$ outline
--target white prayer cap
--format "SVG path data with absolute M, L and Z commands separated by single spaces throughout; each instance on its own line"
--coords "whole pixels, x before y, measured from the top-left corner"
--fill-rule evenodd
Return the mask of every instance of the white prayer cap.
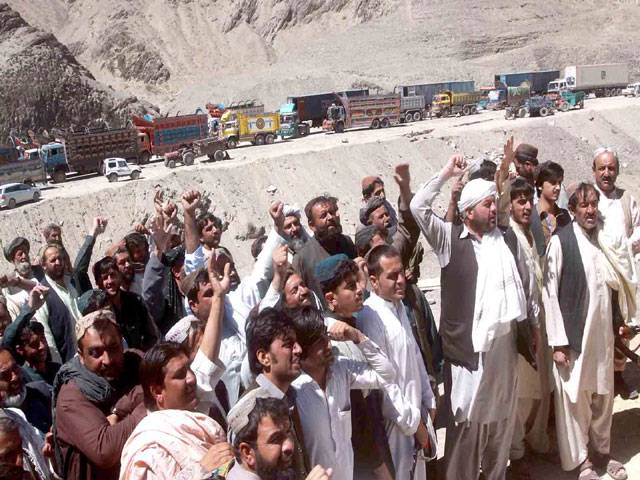
M 458 203 L 458 211 L 464 216 L 466 210 L 472 208 L 487 197 L 496 195 L 496 189 L 495 182 L 492 182 L 479 178 L 470 181 L 465 185 L 461 193 Z
M 188 315 L 180 320 L 174 324 L 171 328 L 165 335 L 165 340 L 173 342 L 182 343 L 187 339 L 192 323 L 199 321 L 194 315 Z
M 299 220 L 301 217 L 302 212 L 301 209 L 296 205 L 291 205 L 285 204 L 283 207 L 283 213 L 285 217 L 290 216 L 296 216 Z
M 255 408 L 257 399 L 262 398 L 270 398 L 273 396 L 266 389 L 259 387 L 248 392 L 240 398 L 236 404 L 231 408 L 227 416 L 228 435 L 230 443 L 232 443 L 239 432 L 248 425 L 250 415 Z

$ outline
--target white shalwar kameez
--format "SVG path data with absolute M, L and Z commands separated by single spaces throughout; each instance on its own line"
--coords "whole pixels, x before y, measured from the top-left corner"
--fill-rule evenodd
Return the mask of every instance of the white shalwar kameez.
M 370 389 L 379 388 L 384 390 L 394 409 L 396 423 L 407 432 L 416 430 L 421 418 L 420 409 L 413 406 L 403 398 L 399 388 L 394 382 L 395 371 L 389 361 L 381 352 L 380 348 L 369 339 L 357 345 L 366 362 L 360 362 L 339 356 L 328 369 L 326 385 L 324 390 L 306 373 L 297 378 L 292 385 L 296 391 L 296 402 L 304 434 L 305 450 L 311 464 L 333 469 L 332 480 L 352 480 L 354 476 L 354 454 L 351 441 L 352 430 L 350 394 L 352 389 Z
M 614 341 L 612 323 L 611 285 L 617 285 L 617 279 L 611 265 L 598 245 L 591 240 L 576 222 L 564 228 L 573 228 L 582 260 L 587 284 L 589 302 L 582 341 L 582 354 L 569 350 L 569 366 L 559 366 L 554 363 L 553 373 L 556 384 L 555 395 L 555 405 L 557 437 L 562 468 L 567 471 L 577 468 L 587 457 L 589 446 L 598 453 L 609 454 L 614 389 L 613 380 L 613 369 Z M 553 236 L 548 247 L 543 299 L 546 313 L 546 325 L 550 347 L 567 346 L 569 342 L 566 334 L 558 297 L 560 277 L 563 265 L 562 248 L 558 236 Z
M 428 375 L 415 339 L 403 303 L 393 304 L 372 293 L 365 303 L 363 310 L 358 314 L 357 323 L 359 329 L 381 348 L 394 367 L 396 382 L 407 402 L 420 410 L 422 419 L 427 419 L 430 409 L 436 409 L 435 398 L 431 389 Z M 383 399 L 382 412 L 385 419 L 385 427 L 396 474 L 396 480 L 410 480 L 416 451 L 414 435 L 419 423 L 410 431 L 398 424 L 396 409 L 386 393 Z M 426 463 L 420 459 L 416 463 L 413 478 L 423 480 L 426 476 Z

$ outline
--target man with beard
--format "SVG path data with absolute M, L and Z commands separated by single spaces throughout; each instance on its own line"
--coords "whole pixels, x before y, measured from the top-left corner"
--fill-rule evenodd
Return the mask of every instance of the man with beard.
M 20 314 L 12 324 L 6 329 L 2 339 L 2 346 L 11 349 L 15 358 L 20 360 L 23 377 L 26 383 L 37 381 L 44 381 L 51 387 L 55 376 L 60 367 L 60 364 L 49 360 L 49 350 L 42 324 L 32 320 L 35 313 L 44 303 L 44 299 L 48 292 L 48 288 L 38 285 L 30 291 L 28 304 L 22 308 Z
M 19 408 L 24 414 L 28 421 L 44 434 L 49 431 L 52 423 L 50 389 L 45 382 L 33 382 L 26 384 L 23 379 L 21 370 L 10 351 L 4 347 L 0 347 L 0 396 L 2 408 Z
M 256 388 L 241 398 L 228 415 L 229 433 L 235 453 L 235 460 L 226 477 L 227 480 L 303 480 L 296 473 L 294 466 L 295 441 L 292 435 L 292 426 L 287 405 L 283 400 L 272 397 L 269 392 L 261 388 Z M 305 480 L 329 480 L 332 476 L 332 469 L 316 465 Z
M 336 322 L 328 331 L 321 313 L 310 307 L 297 312 L 293 319 L 297 337 L 302 349 L 300 363 L 304 373 L 293 382 L 296 393 L 296 404 L 303 428 L 305 447 L 311 465 L 319 464 L 332 468 L 335 480 L 350 480 L 356 477 L 354 471 L 354 455 L 351 443 L 352 438 L 351 421 L 352 407 L 350 397 L 351 390 L 363 390 L 380 389 L 389 400 L 396 414 L 396 422 L 406 431 L 414 430 L 420 422 L 420 411 L 405 400 L 397 384 L 393 367 L 377 345 L 356 329 L 343 322 Z M 366 361 L 361 362 L 341 357 L 334 359 L 330 339 L 337 341 L 351 341 L 360 351 Z
M 62 228 L 60 224 L 54 223 L 50 223 L 43 229 L 42 233 L 46 244 L 53 243 L 60 245 L 63 249 L 65 257 L 65 263 L 68 274 L 72 274 L 73 269 L 69 255 L 66 249 L 63 244 L 62 237 Z
M 46 306 L 48 314 L 44 324 L 46 338 L 50 348 L 52 360 L 62 363 L 71 359 L 75 353 L 75 345 L 74 326 L 81 316 L 77 303 L 80 294 L 69 277 L 65 275 L 65 268 L 63 252 L 59 246 L 54 243 L 45 247 L 42 256 L 42 264 L 45 271 L 45 277 L 42 284 L 50 289 L 46 299 Z
M 67 480 L 114 480 L 118 478 L 120 456 L 125 442 L 146 412 L 140 389 L 133 388 L 138 384 L 138 367 L 140 360 L 137 354 L 123 351 L 123 342 L 114 314 L 108 310 L 100 310 L 80 318 L 75 327 L 78 355 L 61 367 L 54 384 L 54 442 L 58 475 Z
M 120 480 L 192 480 L 208 477 L 216 469 L 231 461 L 233 457 L 231 447 L 226 441 L 223 429 L 212 419 L 205 414 L 196 411 L 198 403 L 196 378 L 190 367 L 189 352 L 182 346 L 174 342 L 166 342 L 156 345 L 146 352 L 140 367 L 140 374 L 145 406 L 150 413 L 135 428 L 122 450 Z
M 398 164 L 395 168 L 395 179 L 400 191 L 400 195 L 398 204 L 399 220 L 393 221 L 392 213 L 388 206 L 388 202 L 382 197 L 373 196 L 360 211 L 360 221 L 364 226 L 374 225 L 384 232 L 388 243 L 392 245 L 400 252 L 404 264 L 407 269 L 418 242 L 420 230 L 411 213 L 409 206 L 413 195 L 411 191 L 409 164 Z
M 467 163 L 461 155 L 453 155 L 441 170 L 416 193 L 411 204 L 412 211 L 438 259 L 441 269 L 442 308 L 439 332 L 442 338 L 445 363 L 445 393 L 449 398 L 449 419 L 445 447 L 445 478 L 478 479 L 481 467 L 486 480 L 497 480 L 505 477 L 515 420 L 518 353 L 517 344 L 518 323 L 527 320 L 527 303 L 519 268 L 517 243 L 507 244 L 496 224 L 496 184 L 479 178 L 468 182 L 461 192 L 458 209 L 463 218 L 462 226 L 445 221 L 433 212 L 432 203 L 444 183 L 463 174 Z M 387 279 L 393 284 L 394 277 Z
M 125 247 L 119 246 L 113 254 L 113 258 L 115 259 L 117 267 L 121 274 L 122 278 L 122 288 L 127 291 L 133 291 L 132 287 L 134 282 L 135 272 L 129 251 Z
M 640 250 L 640 210 L 635 199 L 628 190 L 617 187 L 616 183 L 620 169 L 618 155 L 612 148 L 600 147 L 594 153 L 592 168 L 596 187 L 600 195 L 598 209 L 603 222 L 603 231 L 606 237 L 620 237 L 626 238 L 631 250 L 629 262 L 634 262 L 634 257 Z M 627 358 L 616 349 L 614 360 L 614 381 L 616 394 L 620 394 L 623 398 L 634 399 L 638 397 L 638 390 L 627 385 L 623 375 Z
M 157 342 L 159 338 L 159 333 L 156 326 L 152 321 L 141 298 L 136 294 L 122 289 L 122 276 L 117 267 L 116 261 L 111 257 L 105 257 L 94 264 L 93 271 L 98 287 L 107 294 L 111 308 L 115 314 L 121 333 L 129 348 L 133 348 L 145 351 Z
M 4 247 L 4 255 L 7 261 L 13 265 L 14 269 L 14 275 L 0 277 L 0 284 L 3 294 L 7 301 L 7 308 L 13 320 L 18 316 L 20 309 L 28 300 L 28 293 L 38 282 L 44 279 L 44 270 L 38 265 L 32 265 L 30 258 L 30 244 L 27 239 L 21 237 L 17 237 Z
M 41 452 L 43 444 L 41 433 L 34 429 L 34 427 L 27 423 L 18 412 L 7 409 L 3 409 L 0 413 L 0 478 L 10 480 L 49 480 L 50 474 L 45 460 Z
M 289 250 L 289 262 L 291 262 L 296 253 L 300 251 L 309 238 L 309 236 L 307 232 L 301 224 L 301 209 L 295 206 L 285 204 L 283 210 L 284 220 L 282 228 L 283 236 L 288 240 Z
M 352 240 L 343 234 L 338 211 L 337 198 L 323 195 L 309 201 L 305 207 L 305 212 L 309 226 L 315 235 L 307 241 L 305 245 L 293 259 L 293 266 L 307 286 L 322 299 L 322 292 L 314 276 L 314 270 L 317 263 L 326 257 L 342 253 L 353 259 L 357 256 L 356 250 Z
M 635 291 L 625 287 L 622 264 L 617 258 L 613 238 L 604 239 L 598 222 L 599 193 L 592 184 L 580 183 L 570 199 L 569 206 L 574 216 L 574 222 L 552 237 L 548 250 L 543 295 L 549 344 L 553 349 L 555 387 L 555 419 L 562 470 L 569 471 L 579 467 L 579 478 L 589 480 L 600 478 L 594 468 L 606 466 L 607 473 L 616 480 L 623 480 L 628 477 L 624 466 L 609 456 L 614 392 L 613 369 L 614 346 L 613 311 L 618 308 L 624 322 L 634 315 Z M 624 251 L 628 246 L 625 237 L 620 236 L 617 243 Z M 615 307 L 611 296 L 617 300 Z
M 399 480 L 423 479 L 426 475 L 426 466 L 422 454 L 416 451 L 416 442 L 420 450 L 433 449 L 429 436 L 427 427 L 435 415 L 436 404 L 425 365 L 421 360 L 420 351 L 412 332 L 405 308 L 402 302 L 405 293 L 406 281 L 400 255 L 392 246 L 382 245 L 374 248 L 369 254 L 367 267 L 373 292 L 365 302 L 364 307 L 358 316 L 357 323 L 359 329 L 378 345 L 394 366 L 395 373 L 401 392 L 417 414 L 409 429 L 400 421 L 393 403 L 388 395 L 383 396 L 382 412 L 386 422 L 385 427 L 395 471 L 395 478 Z
M 272 308 L 266 308 L 250 319 L 247 325 L 247 354 L 251 373 L 256 376 L 256 383 L 272 397 L 285 400 L 289 408 L 295 444 L 294 463 L 297 478 L 303 478 L 309 470 L 309 463 L 304 451 L 304 441 L 300 419 L 295 402 L 295 392 L 291 385 L 301 372 L 300 361 L 301 348 L 297 341 L 293 322 L 287 314 Z

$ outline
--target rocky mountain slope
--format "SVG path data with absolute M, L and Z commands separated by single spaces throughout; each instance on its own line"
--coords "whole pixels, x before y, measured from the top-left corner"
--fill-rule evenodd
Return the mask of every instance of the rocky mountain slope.
M 534 0 L 326 0 L 140 0 L 133 2 L 121 0 L 7 0 L 31 24 L 54 34 L 97 79 L 117 90 L 151 100 L 171 113 L 191 111 L 209 101 L 228 101 L 258 98 L 274 109 L 289 95 L 364 85 L 389 89 L 400 83 L 474 78 L 479 86 L 491 83 L 493 73 L 523 69 L 561 68 L 567 64 L 628 61 L 634 74 L 640 74 L 640 60 L 636 53 L 640 38 L 640 6 L 631 1 L 561 0 L 557 2 Z
M 5 140 L 11 128 L 23 133 L 26 129 L 42 130 L 57 126 L 64 127 L 89 125 L 98 121 L 106 121 L 110 126 L 125 123 L 131 112 L 146 112 L 151 105 L 141 103 L 135 96 L 121 94 L 110 90 L 99 83 L 87 68 L 78 63 L 68 48 L 59 42 L 52 33 L 44 32 L 29 25 L 20 15 L 6 4 L 0 4 L 0 63 L 3 67 L 0 71 L 0 139 Z

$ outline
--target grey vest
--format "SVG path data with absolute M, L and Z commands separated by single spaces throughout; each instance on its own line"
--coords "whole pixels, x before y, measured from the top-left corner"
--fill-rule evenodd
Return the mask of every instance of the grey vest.
M 572 223 L 561 229 L 556 233 L 560 241 L 562 253 L 562 270 L 560 276 L 558 298 L 566 335 L 571 349 L 579 354 L 582 350 L 582 341 L 589 302 L 589 294 L 584 267 Z
M 472 334 L 476 287 L 478 266 L 476 260 L 471 237 L 459 238 L 464 226 L 453 224 L 451 234 L 451 254 L 449 264 L 441 270 L 441 309 L 440 332 L 442 340 L 444 359 L 454 365 L 462 366 L 470 370 L 477 370 L 479 356 L 474 350 L 472 342 Z M 512 231 L 508 230 L 505 236 L 505 241 L 513 255 L 517 255 L 517 240 Z

